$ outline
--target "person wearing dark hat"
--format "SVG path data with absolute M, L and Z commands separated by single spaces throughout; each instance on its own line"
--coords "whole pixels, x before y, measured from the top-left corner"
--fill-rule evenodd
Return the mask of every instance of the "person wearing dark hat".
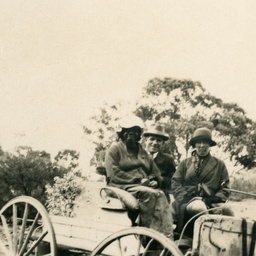
M 197 129 L 194 133 L 189 143 L 194 149 L 191 156 L 181 162 L 172 178 L 172 190 L 175 200 L 172 207 L 175 209 L 177 220 L 177 231 L 181 231 L 182 228 L 187 220 L 199 213 L 208 214 L 207 210 L 216 206 L 222 204 L 222 214 L 234 216 L 232 210 L 225 206 L 224 205 L 229 196 L 229 192 L 225 188 L 229 189 L 229 175 L 225 163 L 221 160 L 215 157 L 210 154 L 210 148 L 216 145 L 216 142 L 212 140 L 211 131 L 207 128 L 203 127 Z M 188 233 L 193 230 L 191 225 L 188 229 Z
M 166 153 L 163 153 L 161 150 L 165 142 L 165 141 L 169 140 L 169 135 L 165 133 L 164 128 L 160 125 L 154 124 L 149 127 L 143 134 L 145 138 L 145 148 L 147 152 L 151 155 L 155 163 L 159 169 L 161 173 L 162 178 L 163 178 L 161 186 L 161 188 L 164 192 L 166 196 L 169 203 L 170 203 L 170 198 L 169 194 L 171 193 L 171 179 L 175 171 L 175 163 L 171 155 Z
M 160 172 L 153 160 L 143 148 L 139 142 L 142 134 L 142 121 L 138 118 L 130 118 L 128 117 L 121 121 L 120 128 L 117 132 L 119 139 L 119 141 L 112 144 L 106 153 L 105 161 L 105 165 L 107 176 L 106 180 L 108 186 L 116 187 L 129 192 L 139 201 L 139 225 L 142 226 L 154 229 L 164 234 L 171 239 L 173 239 L 173 221 L 171 212 L 171 208 L 163 192 L 159 189 L 162 180 Z

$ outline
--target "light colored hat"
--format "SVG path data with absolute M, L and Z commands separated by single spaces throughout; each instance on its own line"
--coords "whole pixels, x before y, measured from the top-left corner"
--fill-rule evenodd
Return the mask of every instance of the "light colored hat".
M 205 140 L 209 142 L 210 146 L 215 146 L 216 144 L 216 142 L 212 140 L 211 132 L 208 128 L 204 127 L 196 129 L 193 135 L 193 136 L 190 141 L 189 140 L 190 145 L 194 147 L 196 142 L 200 140 Z
M 143 126 L 144 126 L 143 122 L 139 117 L 135 116 L 126 116 L 121 119 L 117 128 L 117 132 L 121 132 L 123 128 L 124 129 L 127 129 L 135 127 L 138 127 L 142 132 L 143 130 Z
M 147 137 L 153 135 L 153 136 L 157 136 L 162 137 L 166 142 L 169 138 L 169 136 L 166 132 L 165 134 L 164 128 L 160 125 L 151 125 L 143 134 L 144 137 Z

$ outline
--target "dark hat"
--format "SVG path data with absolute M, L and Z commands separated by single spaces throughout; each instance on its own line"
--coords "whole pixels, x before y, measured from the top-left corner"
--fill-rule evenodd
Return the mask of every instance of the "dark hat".
M 210 146 L 215 146 L 216 144 L 216 142 L 212 140 L 211 132 L 208 128 L 204 127 L 200 128 L 199 128 L 194 132 L 193 136 L 190 141 L 189 140 L 190 145 L 194 147 L 196 142 L 200 140 L 205 140 L 209 142 Z
M 144 137 L 153 136 L 151 135 L 156 136 L 158 136 L 162 138 L 163 138 L 164 141 L 167 141 L 169 139 L 169 135 L 165 133 L 164 128 L 160 125 L 151 125 L 143 134 Z

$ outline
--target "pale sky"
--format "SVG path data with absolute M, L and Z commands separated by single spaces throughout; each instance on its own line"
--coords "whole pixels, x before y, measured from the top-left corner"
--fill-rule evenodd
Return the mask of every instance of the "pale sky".
M 0 0 L 0 85 L 1 90 L 0 113 L 0 145 L 7 151 L 21 144 L 31 146 L 35 149 L 45 150 L 50 153 L 67 148 L 72 149 L 81 149 L 81 124 L 86 124 L 86 120 L 97 106 L 101 106 L 103 101 L 111 103 L 120 100 L 137 98 L 149 79 L 169 77 L 199 81 L 213 95 L 221 98 L 227 102 L 235 102 L 245 109 L 250 117 L 255 120 L 256 46 L 256 0 L 227 0 L 223 1 L 191 0 L 164 1 L 160 0 L 78 0 L 74 1 L 60 0 Z

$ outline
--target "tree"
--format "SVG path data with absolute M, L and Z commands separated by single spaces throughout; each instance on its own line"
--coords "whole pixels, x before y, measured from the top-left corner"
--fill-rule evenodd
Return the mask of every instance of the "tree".
M 183 79 L 166 78 L 162 79 L 158 78 L 154 78 L 149 81 L 147 85 L 143 90 L 141 97 L 131 111 L 140 118 L 147 124 L 150 122 L 157 122 L 163 125 L 166 131 L 169 135 L 170 139 L 165 145 L 165 151 L 171 153 L 178 164 L 181 158 L 189 155 L 189 142 L 196 128 L 204 126 L 207 127 L 213 131 L 213 136 L 217 143 L 221 154 L 228 155 L 228 158 L 236 164 L 249 168 L 255 166 L 256 148 L 256 125 L 251 119 L 247 117 L 245 111 L 235 103 L 226 103 L 221 99 L 209 94 L 205 89 L 200 82 Z M 91 142 L 95 145 L 95 153 L 92 162 L 95 165 L 97 161 L 104 157 L 106 149 L 113 140 L 115 132 L 115 127 L 119 119 L 122 117 L 121 104 L 110 106 L 106 104 L 99 109 L 99 113 L 93 116 L 90 120 L 94 121 L 93 130 L 84 125 L 84 131 L 87 136 L 91 138 Z
M 54 167 L 51 161 L 50 156 L 51 155 L 44 151 L 34 151 L 29 147 L 18 147 L 15 154 L 5 152 L 3 157 L 0 160 L 0 189 L 1 197 L 0 202 L 1 206 L 7 202 L 12 198 L 20 195 L 24 195 L 31 196 L 37 199 L 43 203 L 45 202 L 45 184 L 53 184 L 54 178 L 56 176 L 63 176 L 64 174 L 59 169 Z
M 72 150 L 66 149 L 65 150 L 59 151 L 57 155 L 54 157 L 55 161 L 58 165 L 63 167 L 69 171 L 73 169 L 78 168 L 79 164 L 79 152 L 75 151 L 77 150 Z
M 83 130 L 86 136 L 87 136 L 88 142 L 94 145 L 93 149 L 95 153 L 94 154 L 91 160 L 91 165 L 96 167 L 99 162 L 103 163 L 105 160 L 105 154 L 106 150 L 112 142 L 116 140 L 116 130 L 120 116 L 122 106 L 121 102 L 113 105 L 109 105 L 105 102 L 102 107 L 100 107 L 96 113 L 90 119 L 90 123 L 84 126 L 83 125 Z
M 179 160 L 180 153 L 179 144 L 184 146 L 187 155 L 189 146 L 188 143 L 195 129 L 201 126 L 206 126 L 214 131 L 214 137 L 224 152 L 228 152 L 231 158 L 246 167 L 250 168 L 253 164 L 255 160 L 255 154 L 249 153 L 253 150 L 255 143 L 255 138 L 254 134 L 255 130 L 255 125 L 252 120 L 247 117 L 244 110 L 234 103 L 225 103 L 220 99 L 207 93 L 200 82 L 188 80 L 181 80 L 170 78 L 159 79 L 158 77 L 150 80 L 145 88 L 141 99 L 137 104 L 136 114 L 144 120 L 150 120 L 160 122 L 166 127 L 166 131 L 170 133 L 171 138 L 169 147 L 172 154 Z

